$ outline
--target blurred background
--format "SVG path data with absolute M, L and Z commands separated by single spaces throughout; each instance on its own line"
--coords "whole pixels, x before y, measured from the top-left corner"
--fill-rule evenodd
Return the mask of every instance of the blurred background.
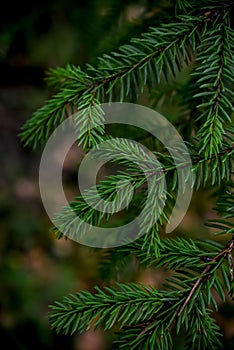
M 108 52 L 157 21 L 172 10 L 169 1 L 154 2 L 145 0 L 138 1 L 96 0 L 56 0 L 52 1 L 38 0 L 31 2 L 13 2 L 8 0 L 0 13 L 0 160 L 1 167 L 0 178 L 0 341 L 15 349 L 100 350 L 111 349 L 111 335 L 90 331 L 82 335 L 66 336 L 58 335 L 51 331 L 47 319 L 48 305 L 59 299 L 65 294 L 83 289 L 93 290 L 95 283 L 102 284 L 98 266 L 100 259 L 100 254 L 69 240 L 56 240 L 50 230 L 51 224 L 41 203 L 38 185 L 38 170 L 42 148 L 35 151 L 23 147 L 18 136 L 22 125 L 32 114 L 52 93 L 44 81 L 48 69 L 68 64 L 83 65 L 87 62 L 95 63 L 97 56 L 104 52 Z M 212 202 L 208 201 L 210 191 L 196 192 L 190 210 L 180 227 L 181 232 L 190 232 L 192 237 L 212 234 L 204 225 L 205 220 L 215 215 L 212 209 Z M 226 349 L 233 349 L 234 326 L 233 309 L 228 305 L 222 305 L 221 310 L 216 316 L 224 334 L 224 344 Z M 139 280 L 159 287 L 163 277 L 163 272 L 144 271 L 130 267 L 120 279 L 125 280 Z M 67 176 L 67 183 L 73 183 L 74 179 L 72 170 Z M 182 349 L 183 345 L 178 338 L 176 349 Z

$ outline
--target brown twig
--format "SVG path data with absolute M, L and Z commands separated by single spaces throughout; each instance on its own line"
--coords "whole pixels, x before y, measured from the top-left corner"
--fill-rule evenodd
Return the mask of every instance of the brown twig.
M 188 296 L 179 310 L 177 314 L 177 318 L 180 317 L 185 308 L 188 303 L 199 286 L 200 284 L 204 284 L 209 277 L 210 276 L 206 274 L 211 271 L 214 266 L 213 263 L 216 263 L 228 256 L 232 251 L 234 248 L 234 235 L 233 237 L 229 242 L 227 246 L 216 256 L 211 260 L 210 264 L 205 267 L 201 274 L 201 276 L 196 282 L 192 288 Z M 172 328 L 173 327 L 176 320 L 176 317 L 173 323 L 172 323 L 170 328 Z
M 210 274 L 207 273 L 211 272 L 214 267 L 214 263 L 216 263 L 230 255 L 232 251 L 234 248 L 234 235 L 231 240 L 230 240 L 225 248 L 210 261 L 209 265 L 207 265 L 204 269 L 201 274 L 201 277 L 199 277 L 193 286 L 186 299 L 179 310 L 178 310 L 176 315 L 173 321 L 169 326 L 169 330 L 171 330 L 175 324 L 177 318 L 179 318 L 190 300 L 200 285 L 205 283 L 209 277 Z M 149 323 L 142 331 L 140 334 L 141 335 L 147 332 L 152 326 L 155 321 Z

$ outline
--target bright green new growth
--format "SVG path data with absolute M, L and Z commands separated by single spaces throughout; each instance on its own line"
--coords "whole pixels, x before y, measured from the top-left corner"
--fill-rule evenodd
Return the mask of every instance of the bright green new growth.
M 170 217 L 178 187 L 177 169 L 173 160 L 160 145 L 151 142 L 151 149 L 161 163 L 167 183 L 167 196 L 166 205 L 156 224 L 151 228 L 152 217 L 159 210 L 158 198 L 151 202 L 147 216 L 141 228 L 146 234 L 134 242 L 105 252 L 105 260 L 101 267 L 107 276 L 109 272 L 112 278 L 127 265 L 130 258 L 134 255 L 142 266 L 156 269 L 163 267 L 170 271 L 170 278 L 166 279 L 163 291 L 137 283 L 121 283 L 105 288 L 96 287 L 96 294 L 82 291 L 64 298 L 50 307 L 49 319 L 52 327 L 58 332 L 69 334 L 85 332 L 90 326 L 107 330 L 118 327 L 118 337 L 112 348 L 118 349 L 167 350 L 173 347 L 173 336 L 183 330 L 186 334 L 186 345 L 188 349 L 221 349 L 221 335 L 211 313 L 218 308 L 215 292 L 223 302 L 233 297 L 233 268 L 234 230 L 232 221 L 234 205 L 233 192 L 233 136 L 232 115 L 233 111 L 234 32 L 231 21 L 232 1 L 184 1 L 178 0 L 171 3 L 175 15 L 167 17 L 167 23 L 158 23 L 141 36 L 116 50 L 99 58 L 96 66 L 87 65 L 83 68 L 68 65 L 64 68 L 51 69 L 47 82 L 58 89 L 57 93 L 24 124 L 21 135 L 22 141 L 33 148 L 47 140 L 53 130 L 70 114 L 79 109 L 76 125 L 80 132 L 78 142 L 86 150 L 111 137 L 105 130 L 100 104 L 109 101 L 135 101 L 147 90 L 157 109 L 164 93 L 171 104 L 180 106 L 180 116 L 176 122 L 176 126 L 187 144 L 192 162 L 194 177 L 194 190 L 212 185 L 216 190 L 216 209 L 221 218 L 207 224 L 226 237 L 226 246 L 214 241 L 173 238 L 162 239 L 161 235 Z M 116 198 L 116 184 L 121 181 L 123 187 L 130 181 L 136 193 L 136 207 L 142 207 L 147 193 L 145 176 L 133 162 L 128 160 L 129 152 L 138 159 L 142 155 L 126 140 L 114 138 L 109 152 L 115 153 L 115 161 L 125 169 L 115 175 L 109 176 L 97 185 L 98 191 L 107 202 Z M 70 206 L 79 217 L 93 225 L 108 225 L 111 215 L 90 208 L 82 197 L 76 197 Z M 56 217 L 67 236 L 73 238 L 83 230 L 82 224 L 77 228 L 69 219 L 69 211 L 65 210 Z M 186 66 L 191 69 L 191 78 L 184 83 L 177 82 L 176 77 Z M 183 167 L 186 179 L 186 166 L 181 159 L 177 159 L 177 166 Z M 116 208 L 126 199 L 127 194 L 124 190 Z M 92 188 L 86 194 L 95 201 L 95 194 Z M 135 209 L 130 206 L 128 218 L 134 217 Z M 150 166 L 155 169 L 153 159 L 149 158 Z M 163 85 L 165 90 L 157 93 Z M 57 231 L 59 239 L 63 235 Z

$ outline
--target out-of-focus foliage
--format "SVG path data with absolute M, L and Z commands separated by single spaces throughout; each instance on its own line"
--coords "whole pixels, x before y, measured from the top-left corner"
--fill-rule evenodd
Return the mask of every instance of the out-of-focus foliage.
M 50 330 L 47 318 L 48 306 L 58 295 L 62 295 L 68 291 L 93 287 L 97 278 L 97 257 L 85 248 L 69 241 L 57 242 L 49 232 L 50 223 L 41 204 L 38 186 L 38 169 L 40 157 L 40 150 L 36 153 L 31 152 L 20 144 L 18 136 L 21 125 L 42 102 L 50 95 L 50 90 L 45 86 L 44 79 L 48 68 L 60 66 L 68 63 L 83 64 L 87 59 L 95 61 L 98 52 L 105 47 L 112 47 L 125 35 L 130 35 L 126 28 L 137 27 L 142 24 L 140 20 L 136 27 L 128 19 L 124 8 L 139 5 L 133 2 L 120 2 L 110 0 L 102 1 L 49 1 L 19 2 L 7 2 L 0 14 L 0 134 L 1 142 L 0 153 L 1 159 L 0 192 L 0 336 L 2 342 L 17 349 L 105 349 L 101 333 L 92 334 L 91 330 L 87 337 L 74 337 L 70 339 L 55 334 Z M 71 169 L 66 169 L 67 187 L 73 179 Z

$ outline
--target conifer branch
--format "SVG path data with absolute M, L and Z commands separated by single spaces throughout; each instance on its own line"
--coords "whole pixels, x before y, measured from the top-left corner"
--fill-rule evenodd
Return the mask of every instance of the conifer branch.
M 178 286 L 170 291 L 159 291 L 152 287 L 145 287 L 133 283 L 127 284 L 117 284 L 117 287 L 105 287 L 106 293 L 96 286 L 97 293 L 93 295 L 88 292 L 80 292 L 76 295 L 64 298 L 63 302 L 56 302 L 56 304 L 51 306 L 50 318 L 52 326 L 59 331 L 65 332 L 84 331 L 88 325 L 93 321 L 96 328 L 102 326 L 107 330 L 115 324 L 120 322 L 120 328 L 124 330 L 128 324 L 130 334 L 134 335 L 134 329 L 137 329 L 138 334 L 132 345 L 137 341 L 141 347 L 147 335 L 156 345 L 158 341 L 156 336 L 155 340 L 152 335 L 161 333 L 154 333 L 154 330 L 159 330 L 159 324 L 167 334 L 176 325 L 178 332 L 183 322 L 184 317 L 183 315 L 186 308 L 194 308 L 193 303 L 196 297 L 198 298 L 196 307 L 201 308 L 202 317 L 209 317 L 208 305 L 211 299 L 210 289 L 212 285 L 221 296 L 220 283 L 216 273 L 218 268 L 220 268 L 224 260 L 230 255 L 234 248 L 234 238 L 232 238 L 226 247 L 211 260 L 200 273 L 198 267 L 198 273 L 195 277 L 192 273 L 189 278 L 180 272 L 181 280 L 183 281 L 168 279 L 168 287 L 170 287 L 170 281 Z M 208 342 L 208 347 L 213 341 L 218 343 L 218 339 L 214 338 Z M 210 288 L 207 296 L 207 288 L 206 288 L 203 294 L 202 286 Z M 188 323 L 184 326 L 189 328 Z M 194 316 L 190 316 L 192 321 Z M 129 341 L 131 345 L 130 337 Z
M 234 248 L 234 237 L 233 237 L 225 248 L 217 255 L 213 258 L 209 264 L 204 269 L 201 274 L 201 277 L 197 279 L 196 283 L 194 285 L 189 293 L 188 297 L 186 299 L 181 307 L 178 312 L 178 317 L 180 317 L 188 303 L 200 285 L 205 283 L 209 277 L 212 272 L 212 270 L 217 268 L 215 264 L 219 263 L 222 259 L 224 259 L 229 255 L 231 254 Z
M 86 226 L 84 222 L 88 222 L 93 225 L 100 225 L 102 219 L 109 220 L 112 215 L 106 213 L 106 209 L 111 205 L 113 210 L 118 212 L 131 194 L 127 189 L 130 182 L 133 190 L 143 191 L 146 196 L 144 184 L 147 184 L 147 176 L 137 165 L 140 160 L 142 165 L 146 164 L 145 170 L 148 175 L 157 179 L 157 187 L 162 175 L 166 176 L 173 180 L 168 188 L 167 193 L 162 192 L 168 196 L 168 201 L 171 196 L 176 196 L 177 180 L 177 171 L 179 167 L 186 172 L 187 165 L 182 161 L 180 165 L 178 159 L 176 167 L 174 161 L 171 157 L 157 153 L 158 159 L 165 164 L 160 175 L 155 160 L 150 157 L 142 154 L 136 145 L 130 145 L 127 140 L 121 141 L 121 139 L 111 139 L 110 151 L 106 142 L 106 151 L 103 147 L 101 153 L 97 150 L 97 154 L 98 158 L 112 161 L 111 158 L 120 164 L 126 166 L 127 171 L 122 171 L 118 174 L 113 176 L 108 176 L 96 186 L 86 190 L 85 194 L 89 199 L 89 203 L 81 196 L 76 197 L 73 202 L 54 218 L 58 226 L 65 233 L 67 237 L 75 238 L 79 231 L 79 235 L 85 235 L 86 231 Z M 234 147 L 230 145 L 218 154 L 207 159 L 203 159 L 201 156 L 196 154 L 192 160 L 192 164 L 196 182 L 196 187 L 205 186 L 208 181 L 220 183 L 221 180 L 228 179 L 233 167 L 233 161 Z M 147 232 L 151 227 L 151 221 L 153 218 L 150 211 L 153 210 L 156 216 L 160 211 L 159 201 L 160 195 L 160 188 L 158 188 L 153 198 L 154 202 L 148 204 L 150 207 L 145 218 L 145 222 L 142 225 L 141 232 Z M 146 242 L 151 235 L 151 239 L 158 241 L 158 235 L 159 227 L 157 224 L 145 237 Z M 168 222 L 169 214 L 165 209 L 158 217 L 158 224 L 163 226 L 163 222 Z M 100 193 L 105 201 L 102 211 L 96 211 L 95 207 L 99 202 L 99 197 Z M 76 221 L 71 220 L 74 213 L 81 219 L 78 226 Z M 63 237 L 55 226 L 53 229 L 57 234 L 58 239 Z M 114 201 L 117 197 L 116 187 L 118 183 L 120 192 L 118 194 L 118 201 Z M 129 151 L 131 154 L 131 163 L 129 163 Z M 130 211 L 128 211 L 128 218 L 131 217 Z M 133 162 L 134 158 L 137 162 L 136 166 Z M 144 206 L 144 202 L 142 202 L 142 207 Z M 92 201 L 92 206 L 89 205 Z
M 211 315 L 211 307 L 218 311 L 217 301 L 213 294 L 213 289 L 223 302 L 227 300 L 227 294 L 233 295 L 233 268 L 234 230 L 232 221 L 234 204 L 233 191 L 233 128 L 231 124 L 234 110 L 233 77 L 234 32 L 231 17 L 232 1 L 207 0 L 189 1 L 177 0 L 170 5 L 175 12 L 175 17 L 168 17 L 168 23 L 153 27 L 140 37 L 112 52 L 99 57 L 97 66 L 86 65 L 83 69 L 71 65 L 51 70 L 46 82 L 60 90 L 26 122 L 22 129 L 21 137 L 23 142 L 34 147 L 46 141 L 57 125 L 74 113 L 78 142 L 86 150 L 96 145 L 95 156 L 104 161 L 115 162 L 121 166 L 121 171 L 107 177 L 97 185 L 85 191 L 85 199 L 80 195 L 54 219 L 59 228 L 58 239 L 64 235 L 75 240 L 86 234 L 86 222 L 91 226 L 108 225 L 113 213 L 122 210 L 123 203 L 127 202 L 127 216 L 121 215 L 122 224 L 134 218 L 137 210 L 146 207 L 143 218 L 139 225 L 143 236 L 130 244 L 123 245 L 114 250 L 110 249 L 104 252 L 100 269 L 119 275 L 131 259 L 145 267 L 153 269 L 163 268 L 169 272 L 162 289 L 131 282 L 102 287 L 96 285 L 95 292 L 81 291 L 68 296 L 50 306 L 49 320 L 53 329 L 64 334 L 73 334 L 77 331 L 81 333 L 87 331 L 92 325 L 96 329 L 101 327 L 106 331 L 115 327 L 119 329 L 118 341 L 112 345 L 121 350 L 167 350 L 173 347 L 173 330 L 178 334 L 182 326 L 186 333 L 186 346 L 190 349 L 212 350 L 221 348 L 219 329 Z M 177 91 L 176 102 L 186 108 L 184 120 L 174 117 L 176 127 L 181 128 L 192 164 L 188 166 L 183 157 L 185 151 L 181 147 L 174 158 L 160 145 L 152 143 L 152 154 L 145 153 L 137 143 L 107 135 L 104 126 L 104 113 L 100 103 L 111 101 L 137 100 L 140 93 L 160 87 L 160 81 L 170 87 L 161 93 Z M 179 187 L 177 170 L 183 171 L 184 186 L 191 177 L 191 165 L 194 178 L 191 187 L 196 189 L 215 185 L 216 209 L 221 218 L 207 222 L 207 226 L 217 230 L 216 235 L 232 236 L 227 245 L 210 240 L 196 240 L 177 237 L 162 239 L 161 234 L 169 220 Z M 186 64 L 193 78 L 174 87 L 169 86 L 171 79 L 176 79 Z M 135 191 L 133 205 L 129 204 L 131 199 L 131 189 Z M 166 178 L 167 188 L 163 187 L 160 180 Z M 99 211 L 98 206 L 103 199 L 103 209 Z M 144 134 L 138 141 L 147 142 Z M 98 146 L 102 139 L 106 141 L 103 147 Z M 148 179 L 152 179 L 151 186 L 146 186 Z M 75 214 L 81 219 L 77 224 Z M 145 200 L 149 192 L 150 201 Z M 160 212 L 162 202 L 165 206 Z M 52 229 L 57 232 L 58 227 Z
M 202 97 L 203 101 L 197 107 L 204 112 L 200 114 L 199 119 L 204 121 L 197 135 L 200 140 L 198 144 L 201 153 L 205 153 L 205 158 L 217 153 L 221 150 L 223 142 L 224 127 L 224 123 L 231 123 L 231 113 L 234 112 L 233 101 L 234 96 L 232 90 L 234 82 L 232 74 L 234 67 L 233 54 L 234 56 L 234 47 L 232 44 L 232 40 L 234 33 L 229 24 L 228 11 L 223 11 L 212 26 L 206 31 L 204 37 L 200 46 L 198 55 L 196 59 L 199 64 L 195 71 L 194 75 L 198 76 L 199 87 L 202 91 L 194 95 L 194 97 Z M 212 63 L 210 63 L 210 55 L 212 55 Z
M 33 114 L 32 118 L 23 125 L 21 136 L 22 141 L 27 145 L 31 145 L 35 148 L 38 143 L 42 143 L 47 139 L 53 128 L 66 118 L 68 114 L 68 105 L 79 110 L 83 109 L 88 109 L 92 106 L 94 97 L 101 102 L 105 102 L 106 96 L 109 96 L 109 102 L 114 99 L 113 93 L 116 83 L 118 86 L 117 100 L 122 101 L 125 96 L 137 95 L 143 90 L 145 86 L 153 87 L 156 83 L 160 81 L 162 73 L 166 77 L 170 74 L 174 74 L 183 67 L 184 62 L 189 63 L 192 59 L 192 51 L 195 52 L 199 42 L 200 35 L 197 30 L 202 31 L 202 26 L 206 26 L 208 16 L 192 17 L 183 15 L 180 19 L 180 22 L 176 23 L 165 24 L 160 28 L 152 28 L 150 32 L 142 35 L 142 38 L 136 39 L 132 39 L 132 44 L 121 46 L 118 52 L 113 52 L 100 58 L 100 63 L 97 68 L 87 65 L 87 71 L 83 71 L 78 67 L 68 65 L 65 69 L 51 70 L 52 75 L 58 76 L 61 72 L 61 80 L 63 83 L 60 91 L 41 108 Z M 84 122 L 86 118 L 84 113 L 84 119 L 78 114 L 79 123 Z M 95 126 L 95 116 L 93 116 L 93 122 Z

